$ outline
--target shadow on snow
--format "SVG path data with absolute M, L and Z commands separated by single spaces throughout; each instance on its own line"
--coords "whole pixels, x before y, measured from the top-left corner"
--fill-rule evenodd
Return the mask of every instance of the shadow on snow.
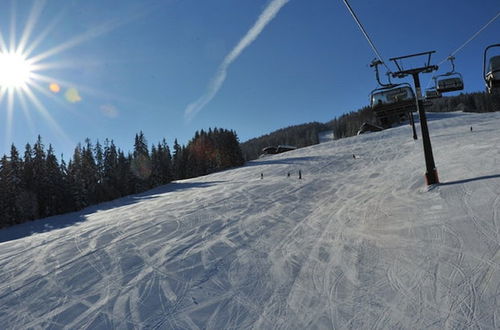
M 440 183 L 439 186 L 444 186 L 460 184 L 476 181 L 492 179 L 496 178 L 500 178 L 500 174 L 494 174 L 496 175 L 491 175 L 483 176 L 472 178 L 460 180 L 452 181 L 448 182 Z
M 42 233 L 64 228 L 83 222 L 87 220 L 87 215 L 95 213 L 99 211 L 104 211 L 137 203 L 146 200 L 158 198 L 163 194 L 182 190 L 208 187 L 223 181 L 213 181 L 211 182 L 175 182 L 152 189 L 145 192 L 116 199 L 108 202 L 104 202 L 99 204 L 90 206 L 78 211 L 61 215 L 57 215 L 20 224 L 11 227 L 0 229 L 0 243 L 18 239 L 38 233 Z

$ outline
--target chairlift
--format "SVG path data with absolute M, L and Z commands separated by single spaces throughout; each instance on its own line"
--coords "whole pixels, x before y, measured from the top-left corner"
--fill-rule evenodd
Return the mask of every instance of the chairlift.
M 441 93 L 445 93 L 455 91 L 464 90 L 464 85 L 463 78 L 461 74 L 455 71 L 454 59 L 453 55 L 447 58 L 451 63 L 453 69 L 449 72 L 433 77 L 435 81 L 435 88 L 437 92 Z
M 414 102 L 415 98 L 414 93 L 411 86 L 407 83 L 385 86 L 377 88 L 371 92 L 371 104 L 372 110 L 380 106 L 391 106 L 391 105 L 410 100 Z
M 442 96 L 442 94 L 434 87 L 426 89 L 425 94 L 425 99 L 430 99 L 441 98 Z
M 407 83 L 400 84 L 394 84 L 382 86 L 375 89 L 371 92 L 370 99 L 371 107 L 380 123 L 383 127 L 389 127 L 394 123 L 399 123 L 408 119 L 408 113 L 416 111 L 415 95 L 411 86 Z
M 484 52 L 483 65 L 483 74 L 487 89 L 490 94 L 496 93 L 500 93 L 500 55 L 493 56 L 489 58 L 488 65 L 486 65 L 487 61 L 487 53 L 490 48 L 500 47 L 500 44 L 494 44 L 487 47 Z
M 394 84 L 390 82 L 390 72 L 387 73 L 388 83 L 381 82 L 378 66 L 384 63 L 376 59 L 369 65 L 375 69 L 376 79 L 380 87 L 373 90 L 370 94 L 370 104 L 379 124 L 384 128 L 389 128 L 395 123 L 399 123 L 407 120 L 410 112 L 416 111 L 415 96 L 412 88 L 408 83 Z

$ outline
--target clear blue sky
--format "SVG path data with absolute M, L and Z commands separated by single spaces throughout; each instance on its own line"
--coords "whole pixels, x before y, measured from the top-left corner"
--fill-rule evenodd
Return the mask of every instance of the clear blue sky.
M 236 130 L 241 142 L 289 125 L 315 121 L 324 122 L 368 104 L 368 94 L 376 85 L 373 72 L 368 64 L 375 56 L 341 0 L 291 0 L 280 7 L 276 15 L 269 18 L 254 39 L 225 66 L 225 79 L 211 98 L 188 119 L 186 109 L 209 92 L 211 83 L 229 54 L 273 1 L 265 0 L 129 0 L 113 1 L 91 0 L 82 1 L 54 0 L 40 2 L 0 1 L 0 27 L 6 46 L 10 45 L 13 34 L 18 45 L 28 21 L 35 23 L 25 47 L 36 46 L 29 57 L 34 57 L 54 48 L 38 64 L 52 64 L 35 72 L 51 79 L 33 79 L 40 88 L 31 88 L 39 103 L 38 107 L 27 98 L 23 108 L 22 96 L 14 95 L 10 112 L 8 97 L 4 96 L 0 105 L 0 154 L 4 154 L 12 142 L 22 151 L 26 142 L 34 142 L 38 134 L 67 158 L 77 142 L 109 138 L 126 151 L 132 149 L 134 134 L 142 130 L 151 145 L 165 137 L 171 147 L 175 138 L 185 144 L 199 128 L 220 127 Z M 440 62 L 500 11 L 499 0 L 424 0 L 420 1 L 400 0 L 371 1 L 351 0 L 351 4 L 385 59 L 414 52 L 436 50 L 435 63 Z M 498 19 L 456 55 L 456 68 L 464 75 L 466 92 L 484 90 L 482 78 L 482 53 L 485 46 L 500 42 L 500 19 Z M 59 84 L 60 92 L 49 91 L 50 82 Z M 424 86 L 430 78 L 428 74 L 422 78 Z M 51 119 L 40 110 L 42 104 Z M 73 87 L 73 96 L 64 96 Z M 450 67 L 445 62 L 442 72 Z

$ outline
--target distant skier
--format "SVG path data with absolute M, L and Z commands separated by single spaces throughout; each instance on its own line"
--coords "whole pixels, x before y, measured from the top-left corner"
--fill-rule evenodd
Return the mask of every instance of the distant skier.
M 356 158 L 355 154 L 352 155 L 353 159 L 357 159 Z
M 290 177 L 290 172 L 288 172 L 287 175 L 287 177 Z
M 298 174 L 299 172 L 299 179 L 303 179 L 302 178 L 301 170 L 299 170 Z
M 261 181 L 264 177 L 263 173 L 262 172 L 261 175 Z
M 470 130 L 472 133 L 473 129 L 472 126 L 470 126 Z

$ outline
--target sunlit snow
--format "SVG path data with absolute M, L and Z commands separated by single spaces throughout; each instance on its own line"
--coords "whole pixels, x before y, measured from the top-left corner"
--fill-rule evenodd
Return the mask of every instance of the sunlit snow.
M 100 205 L 83 211 L 25 224 L 0 231 L 0 321 L 2 328 L 85 328 L 218 329 L 411 328 L 499 328 L 500 321 L 500 113 L 484 114 L 449 113 L 428 115 L 435 159 L 442 184 L 428 189 L 424 183 L 424 163 L 421 140 L 414 141 L 408 126 L 330 142 L 253 161 L 241 168 L 170 184 L 149 192 Z

